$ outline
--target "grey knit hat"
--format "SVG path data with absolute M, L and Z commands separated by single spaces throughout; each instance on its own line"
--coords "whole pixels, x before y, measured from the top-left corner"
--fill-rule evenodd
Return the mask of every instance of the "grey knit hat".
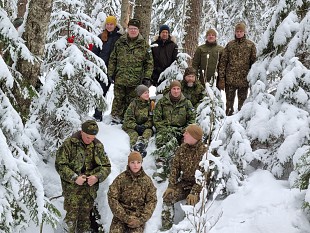
M 137 96 L 139 96 L 140 97 L 144 92 L 149 91 L 149 88 L 146 86 L 142 84 L 142 85 L 137 86 L 136 90 Z

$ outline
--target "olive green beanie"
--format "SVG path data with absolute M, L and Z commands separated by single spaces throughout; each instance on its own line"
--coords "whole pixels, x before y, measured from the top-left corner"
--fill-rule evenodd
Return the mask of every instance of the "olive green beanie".
M 98 133 L 99 129 L 97 124 L 95 120 L 89 120 L 85 121 L 82 125 L 82 131 L 87 134 L 92 135 L 96 135 Z

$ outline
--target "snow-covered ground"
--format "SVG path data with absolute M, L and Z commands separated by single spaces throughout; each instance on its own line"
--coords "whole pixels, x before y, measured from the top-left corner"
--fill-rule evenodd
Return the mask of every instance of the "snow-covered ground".
M 216 219 L 221 213 L 221 217 L 211 230 L 210 233 L 310 233 L 310 225 L 301 207 L 305 192 L 297 189 L 290 189 L 287 181 L 277 180 L 267 171 L 257 170 L 250 172 L 248 177 L 236 193 L 232 194 L 225 199 L 215 201 L 209 211 L 208 219 Z M 122 130 L 120 125 L 109 125 L 99 122 L 100 131 L 98 137 L 103 143 L 112 165 L 112 172 L 105 182 L 101 184 L 98 193 L 99 210 L 101 214 L 103 223 L 107 232 L 112 218 L 112 214 L 108 205 L 106 195 L 109 186 L 117 175 L 125 169 L 127 162 L 127 156 L 130 152 L 129 145 L 129 139 L 126 133 Z M 52 164 L 48 164 L 41 167 L 41 171 L 44 177 L 47 196 L 52 197 L 60 195 L 61 193 L 60 179 Z M 145 232 L 148 233 L 158 232 L 161 223 L 162 195 L 167 186 L 167 182 L 159 184 L 154 182 L 157 188 L 158 204 L 152 217 L 148 222 L 146 226 Z M 144 160 L 143 166 L 147 174 L 151 176 L 155 169 L 154 160 L 150 154 L 155 148 L 154 143 L 154 139 L 151 139 L 148 149 L 148 154 Z M 183 224 L 191 224 L 182 220 L 184 215 L 180 208 L 176 208 L 178 212 L 176 222 L 182 221 L 179 226 L 173 228 L 180 229 Z M 62 207 L 63 197 L 53 199 L 53 203 L 64 213 Z M 55 232 L 50 226 L 44 225 L 43 230 L 44 233 L 50 233 Z M 31 227 L 25 232 L 29 233 L 38 232 L 37 227 Z

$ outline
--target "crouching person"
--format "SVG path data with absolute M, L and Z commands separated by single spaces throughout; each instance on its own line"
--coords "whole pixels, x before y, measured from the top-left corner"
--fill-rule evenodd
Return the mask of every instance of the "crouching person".
M 201 185 L 197 184 L 195 181 L 195 174 L 196 170 L 200 170 L 199 164 L 207 150 L 202 140 L 203 135 L 203 131 L 200 126 L 194 124 L 190 124 L 186 129 L 184 136 L 184 143 L 178 148 L 172 161 L 168 187 L 163 195 L 162 227 L 161 230 L 167 230 L 171 228 L 173 224 L 174 212 L 174 204 L 179 201 L 186 199 L 188 205 L 195 205 L 199 200 L 199 195 L 202 189 Z
M 128 155 L 128 165 L 126 170 L 116 177 L 112 184 L 110 185 L 108 193 L 108 202 L 114 216 L 110 228 L 110 233 L 121 233 L 125 232 L 130 233 L 143 233 L 145 225 L 152 215 L 157 203 L 156 189 L 150 177 L 146 175 L 142 167 L 142 157 L 140 153 L 135 150 Z
M 153 114 L 154 102 L 151 101 L 149 95 L 149 88 L 144 85 L 139 85 L 136 89 L 137 96 L 129 105 L 125 113 L 124 120 L 124 124 L 123 122 L 122 129 L 129 135 L 130 141 L 130 145 L 132 149 L 141 153 L 142 157 L 146 157 L 146 148 L 148 144 L 149 139 L 153 134 L 152 125 L 153 127 Z

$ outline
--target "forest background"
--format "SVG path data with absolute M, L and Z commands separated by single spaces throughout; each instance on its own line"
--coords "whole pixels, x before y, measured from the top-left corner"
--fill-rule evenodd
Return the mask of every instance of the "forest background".
M 4 232 L 20 232 L 31 224 L 46 224 L 57 225 L 59 213 L 51 201 L 51 190 L 46 190 L 43 176 L 40 170 L 42 164 L 49 164 L 62 141 L 74 131 L 79 129 L 81 122 L 89 117 L 89 113 L 97 106 L 107 110 L 109 103 L 102 95 L 102 91 L 95 77 L 99 76 L 102 80 L 106 80 L 106 67 L 103 61 L 88 50 L 86 45 L 94 43 L 100 46 L 100 40 L 97 36 L 107 15 L 116 15 L 124 28 L 129 18 L 136 17 L 142 20 L 141 34 L 151 42 L 153 36 L 157 34 L 160 25 L 168 24 L 179 45 L 180 58 L 166 72 L 167 79 L 182 77 L 182 71 L 191 63 L 187 56 L 192 56 L 197 46 L 204 43 L 206 30 L 213 26 L 219 32 L 218 41 L 223 46 L 233 38 L 235 24 L 242 20 L 247 26 L 247 37 L 257 44 L 258 60 L 252 67 L 248 79 L 251 85 L 251 93 L 242 110 L 232 117 L 225 117 L 220 92 L 213 86 L 206 88 L 208 95 L 198 109 L 197 121 L 204 129 L 209 148 L 208 157 L 215 162 L 215 174 L 216 186 L 226 195 L 233 193 L 246 177 L 246 167 L 268 169 L 277 179 L 289 179 L 291 186 L 305 190 L 304 207 L 308 210 L 310 198 L 309 186 L 310 168 L 309 164 L 310 146 L 310 71 L 310 17 L 308 0 L 244 1 L 152 0 L 137 1 L 99 0 L 31 0 L 0 0 L 0 37 L 1 41 L 0 76 L 0 230 Z M 23 25 L 16 30 L 11 22 L 17 17 L 24 17 Z M 74 43 L 68 43 L 67 38 L 75 35 Z M 86 26 L 80 28 L 79 22 Z

